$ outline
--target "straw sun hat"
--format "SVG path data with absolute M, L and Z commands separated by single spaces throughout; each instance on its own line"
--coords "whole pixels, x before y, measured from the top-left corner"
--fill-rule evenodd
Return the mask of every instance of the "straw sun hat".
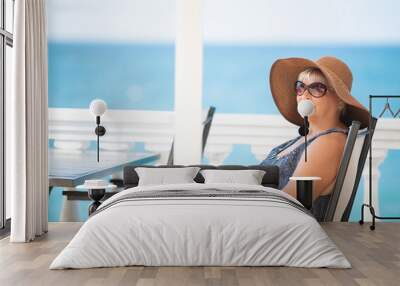
M 361 128 L 368 127 L 370 120 L 370 115 L 367 109 L 352 96 L 350 92 L 352 85 L 352 74 L 348 66 L 340 60 L 334 57 L 323 57 L 314 62 L 314 61 L 303 58 L 295 58 L 279 59 L 272 65 L 270 75 L 270 84 L 272 95 L 277 106 L 282 115 L 289 121 L 299 126 L 303 125 L 304 119 L 297 113 L 297 102 L 294 89 L 294 86 L 299 74 L 303 71 L 309 68 L 319 68 L 326 79 L 328 86 L 332 88 L 340 99 L 346 104 L 345 111 L 341 118 L 344 123 L 349 126 L 353 120 L 361 122 Z

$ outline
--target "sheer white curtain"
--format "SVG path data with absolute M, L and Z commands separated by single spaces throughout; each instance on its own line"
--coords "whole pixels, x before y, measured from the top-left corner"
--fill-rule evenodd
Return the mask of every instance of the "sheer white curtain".
M 48 90 L 46 16 L 45 0 L 15 0 L 14 47 L 13 91 L 10 100 L 10 109 L 7 113 L 9 144 L 6 148 L 8 155 L 6 159 L 9 168 L 9 185 L 11 189 L 11 233 L 10 242 L 26 242 L 31 240 L 47 231 L 48 223 L 47 215 L 48 209 L 48 138 L 47 134 Z

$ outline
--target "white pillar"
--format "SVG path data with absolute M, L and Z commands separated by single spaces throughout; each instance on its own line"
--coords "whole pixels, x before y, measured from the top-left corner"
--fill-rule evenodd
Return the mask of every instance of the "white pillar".
M 174 164 L 197 164 L 201 162 L 202 126 L 202 64 L 203 60 L 202 41 L 202 22 L 201 20 L 202 0 L 177 0 L 176 42 L 175 43 L 175 125 L 174 148 Z
M 64 196 L 63 194 L 63 202 L 59 221 L 62 222 L 76 222 L 80 221 L 79 210 L 79 202 L 81 201 L 75 200 L 68 200 L 66 195 Z M 74 191 L 76 189 L 74 188 L 70 188 L 66 187 L 63 189 L 67 191 L 70 190 Z
M 372 154 L 373 154 L 372 159 L 372 200 L 372 205 L 374 206 L 375 214 L 379 216 L 380 215 L 379 210 L 379 188 L 380 172 L 379 167 L 385 159 L 387 154 L 387 150 L 383 149 L 373 149 Z M 367 157 L 366 162 L 363 173 L 364 175 L 364 203 L 369 204 L 369 157 Z M 364 208 L 364 221 L 372 221 L 372 217 L 368 208 Z

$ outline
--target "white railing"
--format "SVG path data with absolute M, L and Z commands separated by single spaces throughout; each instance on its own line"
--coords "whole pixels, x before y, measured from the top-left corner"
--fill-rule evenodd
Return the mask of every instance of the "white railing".
M 232 151 L 234 144 L 247 144 L 251 146 L 251 151 L 257 160 L 261 161 L 273 147 L 297 135 L 297 127 L 287 122 L 282 116 L 274 115 L 239 114 L 215 114 L 204 155 L 210 164 L 218 165 L 223 163 Z M 160 153 L 161 157 L 158 164 L 165 164 L 170 151 L 174 130 L 174 112 L 166 111 L 109 110 L 102 118 L 102 124 L 107 130 L 106 135 L 100 139 L 102 152 L 125 152 L 133 148 L 135 143 L 143 142 L 145 150 Z M 77 109 L 49 108 L 49 139 L 54 139 L 54 147 L 61 152 L 83 152 L 90 146 L 90 142 L 97 140 L 94 133 L 95 119 L 87 109 Z M 379 119 L 373 141 L 373 193 L 375 205 L 378 206 L 379 166 L 385 160 L 388 149 L 400 149 L 400 120 L 390 119 Z M 365 166 L 363 175 L 365 200 L 367 200 L 368 186 L 368 165 Z

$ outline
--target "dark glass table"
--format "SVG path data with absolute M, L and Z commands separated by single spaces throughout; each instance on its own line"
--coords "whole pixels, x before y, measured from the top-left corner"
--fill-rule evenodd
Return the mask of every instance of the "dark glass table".
M 95 151 L 75 152 L 77 153 L 67 152 L 62 150 L 50 149 L 49 152 L 49 195 L 53 187 L 60 187 L 64 188 L 63 192 L 64 198 L 60 221 L 76 221 L 76 211 L 77 213 L 76 201 L 89 200 L 88 192 L 83 190 L 75 190 L 76 186 L 84 184 L 85 180 L 103 178 L 118 173 L 122 172 L 124 167 L 130 165 L 142 165 L 154 163 L 160 158 L 160 154 L 143 152 L 118 152 L 102 151 L 100 155 L 100 162 L 97 162 L 97 154 Z M 107 191 L 103 199 L 107 199 L 119 191 L 115 189 L 111 191 Z

